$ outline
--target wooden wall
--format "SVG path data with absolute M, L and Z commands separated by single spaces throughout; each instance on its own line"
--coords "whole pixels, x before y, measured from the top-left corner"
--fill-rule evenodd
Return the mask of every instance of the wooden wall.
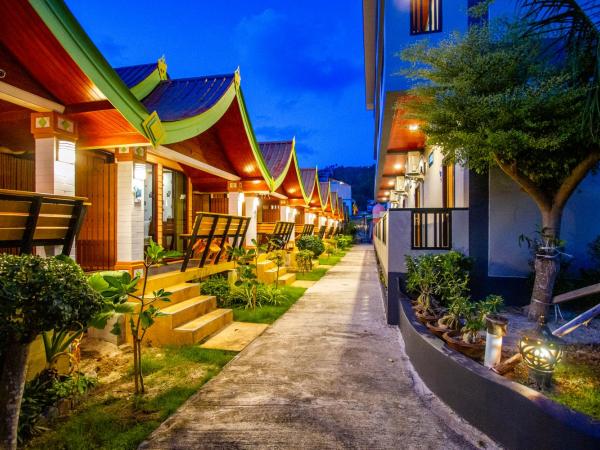
M 35 162 L 32 155 L 31 158 L 16 157 L 9 154 L 0 153 L 0 189 L 20 190 L 29 191 L 35 191 Z
M 77 260 L 84 270 L 109 270 L 113 268 L 116 262 L 116 216 L 117 210 L 116 179 L 116 166 L 112 155 L 94 151 L 78 151 L 76 167 L 76 195 L 88 198 L 91 204 L 86 213 L 86 217 L 76 242 L 77 248 Z

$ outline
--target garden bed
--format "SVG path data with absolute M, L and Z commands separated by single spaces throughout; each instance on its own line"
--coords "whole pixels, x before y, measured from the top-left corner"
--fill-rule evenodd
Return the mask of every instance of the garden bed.
M 422 379 L 433 392 L 465 419 L 495 440 L 509 448 L 536 448 L 553 449 L 576 448 L 597 448 L 600 444 L 600 422 L 559 404 L 537 391 L 494 373 L 475 361 L 451 349 L 417 320 L 409 298 L 400 293 L 400 326 L 409 358 Z
M 132 351 L 123 351 L 112 344 L 94 339 L 88 339 L 82 343 L 81 371 L 98 379 L 98 385 L 84 397 L 71 413 L 46 425 L 49 429 L 27 443 L 27 448 L 35 449 L 42 448 L 80 449 L 85 448 L 107 448 L 134 449 L 150 433 L 204 384 L 221 370 L 237 353 L 205 349 L 194 346 L 175 348 L 145 348 L 142 366 L 145 374 L 147 393 L 139 397 L 133 396 Z

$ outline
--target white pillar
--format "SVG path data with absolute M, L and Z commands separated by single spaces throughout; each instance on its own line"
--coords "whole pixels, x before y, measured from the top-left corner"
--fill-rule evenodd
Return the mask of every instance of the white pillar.
M 243 214 L 244 192 L 228 192 L 228 214 L 237 216 L 241 216 Z
M 257 216 L 258 208 L 260 201 L 259 197 L 253 195 L 245 195 L 245 215 L 250 218 L 250 220 L 246 236 L 246 241 L 247 245 L 251 245 L 251 241 L 254 239 L 257 239 Z
M 75 196 L 75 167 L 76 149 L 75 142 L 70 140 L 60 139 L 56 137 L 35 138 L 35 188 L 36 192 L 51 194 L 70 196 Z M 47 256 L 55 254 L 59 254 L 62 250 L 60 246 L 46 246 L 43 253 Z M 76 246 L 74 242 L 70 256 L 75 259 L 76 250 Z
M 144 220 L 143 197 L 144 183 L 143 179 L 134 179 L 134 173 L 135 163 L 132 161 L 119 161 L 117 165 L 117 259 L 117 265 L 123 268 L 137 265 L 130 263 L 135 263 L 139 264 L 143 259 L 144 245 Z

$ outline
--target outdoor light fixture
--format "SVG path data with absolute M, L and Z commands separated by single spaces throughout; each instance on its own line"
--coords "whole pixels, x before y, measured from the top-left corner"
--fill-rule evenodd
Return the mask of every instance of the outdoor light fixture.
M 397 163 L 392 167 L 396 170 L 400 170 L 402 169 L 402 165 L 399 163 Z
M 550 386 L 553 373 L 557 364 L 562 358 L 562 341 L 553 335 L 548 327 L 544 316 L 541 316 L 536 329 L 525 333 L 523 335 L 519 341 L 518 346 L 521 355 L 529 370 L 530 376 L 539 388 L 545 388 Z
M 409 130 L 414 132 L 415 131 L 419 130 L 419 128 L 420 128 L 418 124 L 410 124 L 408 127 Z
M 66 141 L 60 140 L 58 143 L 58 147 L 56 157 L 57 161 L 70 164 L 75 164 L 75 143 L 70 141 Z

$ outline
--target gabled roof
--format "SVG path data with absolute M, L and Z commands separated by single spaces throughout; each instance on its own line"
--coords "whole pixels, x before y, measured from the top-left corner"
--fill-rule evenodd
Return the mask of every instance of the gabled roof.
M 126 85 L 130 89 L 137 85 L 150 76 L 153 71 L 157 68 L 157 63 L 151 63 L 149 64 L 145 64 L 130 66 L 115 68 L 116 72 Z
M 304 168 L 300 170 L 301 174 L 302 181 L 306 192 L 309 198 L 312 196 L 315 188 L 315 179 L 317 179 L 317 170 L 312 168 L 308 169 Z
M 194 117 L 204 113 L 217 104 L 234 82 L 234 74 L 211 76 L 192 78 L 163 80 L 141 101 L 149 111 L 156 111 L 163 122 L 174 122 Z
M 323 210 L 327 210 L 331 208 L 331 204 L 330 199 L 331 199 L 330 190 L 330 183 L 328 182 L 319 182 L 320 192 L 321 203 Z
M 289 170 L 290 162 L 294 145 L 294 141 L 274 141 L 272 142 L 263 142 L 259 143 L 260 148 L 270 173 L 273 179 L 278 179 Z

